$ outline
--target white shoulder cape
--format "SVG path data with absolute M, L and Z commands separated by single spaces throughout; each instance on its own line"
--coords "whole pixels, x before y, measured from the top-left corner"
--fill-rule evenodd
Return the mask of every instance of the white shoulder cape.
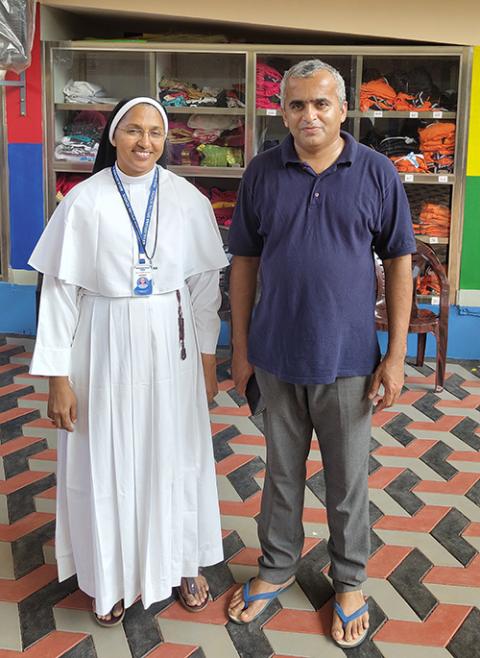
M 56 208 L 28 262 L 34 269 L 103 296 L 119 297 L 132 296 L 132 268 L 137 258 L 137 243 L 123 201 L 117 189 L 109 167 L 76 186 Z M 158 293 L 169 292 L 182 287 L 188 277 L 203 272 L 220 269 L 228 265 L 211 205 L 207 198 L 185 179 L 159 167 L 159 220 L 157 249 L 153 261 L 155 269 L 153 274 L 154 290 Z

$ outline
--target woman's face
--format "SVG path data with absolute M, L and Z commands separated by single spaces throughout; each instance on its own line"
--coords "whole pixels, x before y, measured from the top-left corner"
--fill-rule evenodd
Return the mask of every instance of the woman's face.
M 121 120 L 115 130 L 112 141 L 117 151 L 117 163 L 122 172 L 131 176 L 139 176 L 150 171 L 163 153 L 166 135 L 162 118 L 159 112 L 154 106 L 147 104 L 139 104 L 130 109 Z

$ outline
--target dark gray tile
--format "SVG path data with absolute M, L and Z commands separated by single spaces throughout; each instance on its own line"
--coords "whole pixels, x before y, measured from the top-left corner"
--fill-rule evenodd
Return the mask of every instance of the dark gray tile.
M 202 568 L 202 573 L 208 581 L 210 593 L 214 601 L 227 591 L 231 586 L 235 584 L 235 581 L 230 570 L 225 562 L 222 562 L 215 565 Z
M 466 390 L 462 388 L 462 384 L 466 380 L 458 374 L 454 373 L 446 380 L 444 388 L 448 392 L 455 396 L 461 400 L 466 398 L 469 394 Z
M 77 590 L 78 586 L 76 577 L 73 577 L 61 583 L 55 581 L 34 593 L 26 599 L 20 602 L 18 606 L 20 622 L 20 627 L 23 649 L 25 649 L 51 631 L 55 630 L 53 607 L 60 601 L 70 594 Z
M 234 472 L 229 473 L 227 477 L 243 501 L 259 491 L 261 488 L 254 479 L 254 476 L 259 472 L 265 469 L 265 462 L 258 456 L 239 467 Z
M 176 598 L 172 591 L 172 594 L 165 600 L 154 603 L 146 610 L 153 615 L 156 616 L 165 609 L 167 608 L 175 602 Z
M 14 376 L 28 371 L 28 366 L 19 364 L 18 366 L 4 373 L 0 373 L 0 386 L 4 386 L 13 383 Z
M 206 658 L 205 654 L 202 648 L 200 647 L 194 651 L 189 658 Z
M 444 415 L 438 408 L 434 406 L 440 399 L 439 397 L 432 392 L 427 392 L 424 396 L 415 402 L 414 402 L 412 406 L 423 413 L 426 416 L 434 421 L 438 420 L 440 418 Z
M 18 406 L 18 399 L 21 397 L 34 392 L 34 388 L 31 386 L 26 386 L 21 389 L 17 391 L 4 395 L 0 395 L 0 413 L 7 410 Z
M 421 581 L 424 576 L 431 568 L 432 564 L 419 550 L 415 548 L 411 552 L 391 574 L 387 579 L 401 595 L 423 622 L 437 605 L 438 601 L 422 583 Z
M 456 658 L 480 658 L 480 613 L 478 608 L 474 608 L 467 617 L 462 625 L 447 646 L 447 650 Z
M 480 451 L 480 436 L 474 432 L 479 428 L 479 424 L 474 421 L 473 419 L 466 417 L 454 428 L 451 431 L 452 434 L 463 441 L 467 445 L 477 451 Z
M 369 476 L 371 474 L 380 468 L 381 468 L 381 464 L 380 463 L 376 458 L 371 455 L 369 457 L 368 468 L 368 472 Z
M 23 472 L 29 469 L 28 458 L 48 448 L 48 444 L 46 440 L 41 440 L 27 447 L 10 454 L 3 457 L 3 465 L 6 479 Z
M 34 569 L 44 564 L 43 544 L 53 538 L 55 534 L 55 522 L 53 521 L 30 533 L 24 536 L 11 544 L 14 567 L 14 574 L 16 579 L 20 578 L 29 573 Z
M 17 491 L 12 493 L 7 496 L 7 506 L 9 519 L 9 523 L 13 523 L 31 513 L 35 512 L 35 505 L 32 497 L 56 485 L 56 479 L 54 474 L 50 474 L 40 480 L 28 485 Z
M 446 480 L 450 480 L 458 471 L 453 465 L 446 461 L 448 456 L 454 451 L 451 448 L 441 441 L 439 441 L 419 458 L 442 477 Z
M 25 352 L 25 348 L 21 345 L 13 345 L 13 343 L 9 349 L 0 353 L 0 365 L 4 365 L 10 363 L 10 358 L 18 354 Z
M 322 469 L 306 480 L 306 485 L 319 500 L 325 505 L 326 497 L 326 488 L 325 481 L 324 470 Z
M 383 512 L 371 501 L 369 501 L 369 520 L 370 526 L 372 526 L 383 516 L 384 516 Z
M 225 627 L 240 658 L 271 658 L 274 652 L 271 646 L 262 630 L 262 626 L 275 614 L 283 608 L 278 599 L 274 599 L 260 617 L 247 625 L 240 625 L 230 621 L 226 625 Z
M 456 558 L 462 565 L 466 566 L 477 553 L 473 546 L 460 536 L 465 527 L 470 524 L 470 520 L 466 517 L 458 510 L 453 507 L 447 514 L 433 529 L 430 534 Z
M 420 478 L 414 473 L 410 469 L 406 469 L 388 485 L 385 488 L 385 492 L 411 515 L 414 515 L 424 504 L 411 490 L 414 486 L 420 482 Z
M 400 444 L 404 446 L 408 445 L 411 441 L 415 440 L 415 436 L 409 432 L 405 427 L 413 421 L 403 413 L 399 413 L 394 419 L 383 425 L 383 429 L 397 440 Z
M 383 658 L 383 655 L 372 640 L 372 638 L 377 631 L 385 622 L 387 618 L 383 610 L 379 607 L 374 599 L 371 596 L 368 600 L 369 606 L 369 628 L 367 637 L 363 643 L 358 647 L 350 649 L 345 649 L 344 652 L 349 658 Z
M 373 529 L 370 529 L 370 555 L 372 555 L 380 548 L 385 544 L 375 532 Z
M 30 412 L 19 417 L 9 420 L 0 424 L 0 441 L 2 444 L 11 439 L 22 435 L 22 425 L 36 419 L 40 418 L 40 413 L 37 409 Z
M 145 610 L 140 600 L 126 610 L 123 626 L 129 646 L 131 652 L 132 658 L 141 658 L 147 653 L 157 646 L 162 640 L 159 628 L 151 609 Z
M 228 442 L 230 440 L 235 437 L 241 435 L 237 428 L 232 425 L 218 433 L 213 438 L 213 447 L 215 460 L 218 462 L 234 453 Z
M 223 540 L 224 560 L 227 561 L 229 560 L 243 548 L 246 547 L 245 546 L 239 535 L 237 531 L 231 531 Z
M 97 658 L 97 653 L 94 644 L 92 636 L 88 636 L 79 643 L 62 655 L 62 658 Z
M 323 568 L 330 563 L 330 559 L 327 548 L 327 541 L 322 541 L 305 555 L 300 561 L 296 573 L 297 582 L 309 600 L 312 605 L 316 610 L 320 609 L 333 594 L 333 590 L 329 582 L 322 572 Z
M 239 407 L 244 405 L 247 402 L 245 397 L 241 396 L 236 390 L 233 386 L 228 392 L 228 394 L 231 398 Z
M 473 502 L 478 506 L 480 507 L 480 480 L 478 480 L 476 484 L 465 494 L 467 498 Z

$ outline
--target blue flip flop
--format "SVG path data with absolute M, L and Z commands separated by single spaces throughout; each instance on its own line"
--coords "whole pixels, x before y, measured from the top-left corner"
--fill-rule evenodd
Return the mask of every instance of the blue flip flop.
M 248 608 L 250 603 L 259 600 L 264 600 L 267 602 L 263 607 L 252 619 L 247 622 L 243 621 L 239 617 L 235 617 L 229 613 L 228 614 L 231 621 L 240 625 L 246 625 L 254 621 L 261 616 L 271 603 L 281 594 L 294 584 L 296 578 L 293 578 L 291 582 L 277 590 L 270 592 L 266 592 L 254 595 L 250 595 L 250 584 L 256 578 L 252 578 L 243 585 L 243 597 L 245 605 L 242 612 Z
M 352 614 L 347 616 L 344 612 L 340 604 L 335 600 L 334 609 L 342 622 L 342 626 L 344 631 L 348 623 L 360 617 L 365 613 L 368 612 L 368 599 L 363 605 Z M 366 639 L 368 632 L 368 627 L 355 641 L 349 642 L 342 640 L 337 640 L 332 636 L 333 641 L 339 646 L 343 648 L 353 648 L 358 646 Z

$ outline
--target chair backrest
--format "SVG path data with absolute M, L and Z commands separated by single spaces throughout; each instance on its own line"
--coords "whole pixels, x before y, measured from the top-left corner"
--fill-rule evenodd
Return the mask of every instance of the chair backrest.
M 449 283 L 443 266 L 433 248 L 429 245 L 419 240 L 416 240 L 417 250 L 412 256 L 413 295 L 411 317 L 417 317 L 418 313 L 417 290 L 419 278 L 432 271 L 438 278 L 440 286 L 440 305 L 439 314 L 441 318 L 445 313 L 448 317 L 449 303 Z M 382 262 L 375 253 L 375 268 L 377 283 L 377 299 L 376 304 L 377 310 L 380 314 L 385 308 L 385 276 Z

